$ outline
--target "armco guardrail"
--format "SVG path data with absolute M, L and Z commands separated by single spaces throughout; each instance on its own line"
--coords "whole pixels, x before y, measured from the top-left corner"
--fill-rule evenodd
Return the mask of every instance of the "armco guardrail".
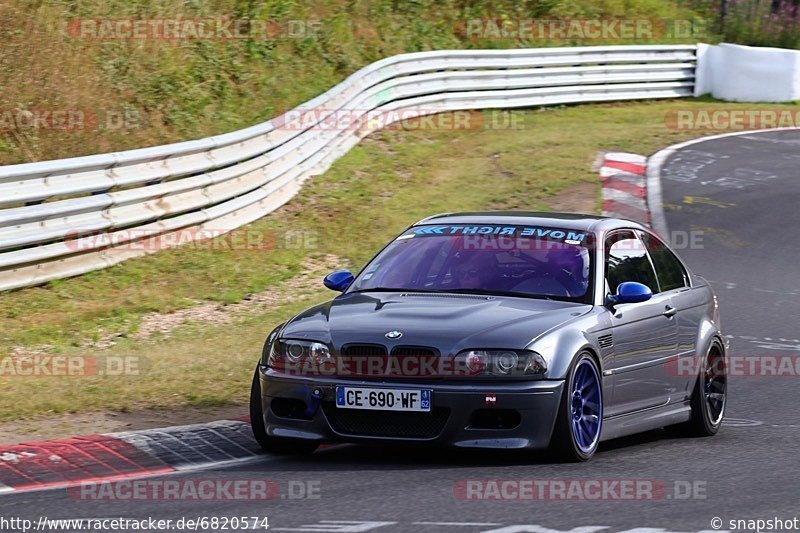
M 12 289 L 93 271 L 154 250 L 145 241 L 156 238 L 163 244 L 172 233 L 207 235 L 228 231 L 264 216 L 292 198 L 305 178 L 321 173 L 362 138 L 398 115 L 381 115 L 384 120 L 366 120 L 351 128 L 323 127 L 325 119 L 336 113 L 365 118 L 390 111 L 430 114 L 452 110 L 527 107 L 554 104 L 692 96 L 694 87 L 696 45 L 649 45 L 477 51 L 444 51 L 398 55 L 368 65 L 325 93 L 276 119 L 242 130 L 205 139 L 117 153 L 0 167 L 0 290 Z M 96 236 L 88 240 L 78 237 L 89 232 Z

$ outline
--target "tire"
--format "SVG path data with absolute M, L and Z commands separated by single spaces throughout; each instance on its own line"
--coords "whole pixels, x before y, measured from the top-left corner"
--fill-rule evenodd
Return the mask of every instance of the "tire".
M 709 349 L 703 361 L 691 398 L 691 420 L 685 425 L 688 435 L 696 437 L 706 437 L 715 435 L 721 426 L 727 402 L 727 369 L 723 350 L 718 342 L 714 342 Z
M 264 421 L 259 374 L 258 368 L 256 368 L 251 388 L 250 403 L 250 416 L 251 426 L 255 439 L 264 451 L 275 454 L 290 455 L 307 455 L 313 453 L 319 446 L 319 442 L 296 439 L 273 437 L 267 434 Z
M 597 364 L 589 352 L 581 352 L 572 364 L 565 383 L 550 449 L 551 455 L 557 459 L 568 462 L 583 462 L 592 458 L 598 448 L 602 425 L 603 408 L 602 381 Z

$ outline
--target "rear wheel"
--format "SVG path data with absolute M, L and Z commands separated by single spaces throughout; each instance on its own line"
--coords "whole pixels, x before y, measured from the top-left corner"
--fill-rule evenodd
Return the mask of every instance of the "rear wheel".
M 275 437 L 268 435 L 265 428 L 262 404 L 262 399 L 258 367 L 255 372 L 251 388 L 250 403 L 250 417 L 252 430 L 256 440 L 263 450 L 271 453 L 295 455 L 303 455 L 312 453 L 318 448 L 319 443 L 312 441 Z
M 705 357 L 691 399 L 691 419 L 687 425 L 690 434 L 697 437 L 711 436 L 717 433 L 723 420 L 727 398 L 727 371 L 725 358 L 723 350 L 718 343 L 714 342 Z
M 593 357 L 587 352 L 582 352 L 575 360 L 566 379 L 554 433 L 550 448 L 552 454 L 560 459 L 572 462 L 587 461 L 593 456 L 598 446 L 602 425 L 603 406 L 602 383 L 598 367 Z

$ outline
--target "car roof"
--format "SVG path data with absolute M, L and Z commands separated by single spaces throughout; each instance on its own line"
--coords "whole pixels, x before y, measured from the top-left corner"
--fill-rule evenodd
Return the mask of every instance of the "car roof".
M 633 228 L 646 229 L 639 223 L 631 220 L 588 214 L 553 212 L 497 211 L 488 211 L 486 212 L 461 212 L 437 214 L 421 220 L 413 225 L 450 224 L 489 224 L 534 225 L 575 230 L 594 231 L 605 231 L 617 228 Z

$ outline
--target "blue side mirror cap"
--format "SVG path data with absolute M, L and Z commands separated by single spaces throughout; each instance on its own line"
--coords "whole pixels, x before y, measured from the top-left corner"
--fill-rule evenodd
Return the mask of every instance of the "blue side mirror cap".
M 339 270 L 328 274 L 323 281 L 324 285 L 329 289 L 340 292 L 343 292 L 347 289 L 354 279 L 354 275 L 350 272 L 346 270 Z
M 642 283 L 634 282 L 622 282 L 617 288 L 617 294 L 609 296 L 609 303 L 612 305 L 627 303 L 637 303 L 646 301 L 652 298 L 652 292 L 650 288 Z

